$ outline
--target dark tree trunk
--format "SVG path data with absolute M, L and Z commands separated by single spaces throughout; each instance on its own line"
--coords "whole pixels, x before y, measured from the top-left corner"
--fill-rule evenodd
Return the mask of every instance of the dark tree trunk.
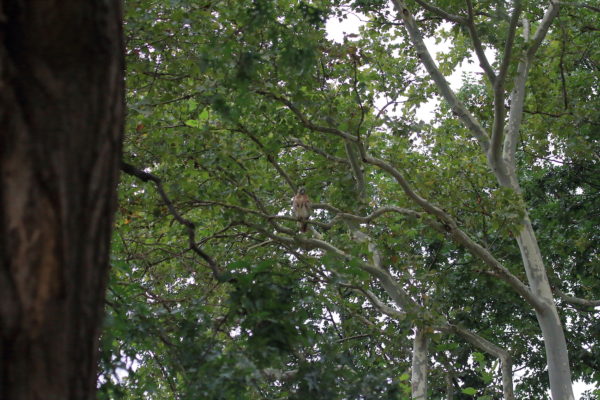
M 94 1 L 66 0 L 0 0 L 0 400 L 42 399 L 46 400 L 89 399 L 95 398 L 98 342 L 108 270 L 109 247 L 120 159 L 124 113 L 124 79 L 121 2 L 116 0 Z

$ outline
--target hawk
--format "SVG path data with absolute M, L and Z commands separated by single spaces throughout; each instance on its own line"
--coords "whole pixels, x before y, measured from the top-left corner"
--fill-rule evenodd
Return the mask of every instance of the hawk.
M 301 232 L 307 232 L 308 222 L 311 212 L 311 204 L 308 196 L 305 191 L 304 187 L 300 187 L 297 193 L 294 197 L 292 201 L 292 210 L 294 215 L 298 220 Z

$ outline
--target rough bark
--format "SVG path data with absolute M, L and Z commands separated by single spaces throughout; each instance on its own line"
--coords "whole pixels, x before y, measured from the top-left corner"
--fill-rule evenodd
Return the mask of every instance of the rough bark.
M 121 3 L 115 0 L 102 2 L 56 1 L 0 1 L 0 398 L 13 400 L 32 399 L 95 399 L 98 341 L 107 276 L 112 218 L 116 207 L 116 188 L 120 163 L 124 108 L 123 57 Z

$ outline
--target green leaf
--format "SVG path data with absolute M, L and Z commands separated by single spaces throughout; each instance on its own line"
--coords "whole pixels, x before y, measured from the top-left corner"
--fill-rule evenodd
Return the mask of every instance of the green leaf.
M 202 112 L 198 115 L 198 120 L 199 122 L 207 120 L 209 116 L 209 112 L 208 108 L 204 108 Z
M 474 396 L 477 392 L 476 388 L 468 387 L 463 389 L 462 388 L 462 393 L 472 396 Z
M 199 128 L 200 125 L 198 121 L 196 120 L 186 120 L 185 123 L 185 125 L 196 128 Z

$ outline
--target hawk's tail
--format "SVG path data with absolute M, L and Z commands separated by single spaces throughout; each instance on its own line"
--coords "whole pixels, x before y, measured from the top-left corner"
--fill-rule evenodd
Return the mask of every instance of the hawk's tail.
M 307 233 L 308 225 L 307 221 L 301 221 L 300 224 L 300 228 L 301 232 L 305 233 L 306 231 Z

